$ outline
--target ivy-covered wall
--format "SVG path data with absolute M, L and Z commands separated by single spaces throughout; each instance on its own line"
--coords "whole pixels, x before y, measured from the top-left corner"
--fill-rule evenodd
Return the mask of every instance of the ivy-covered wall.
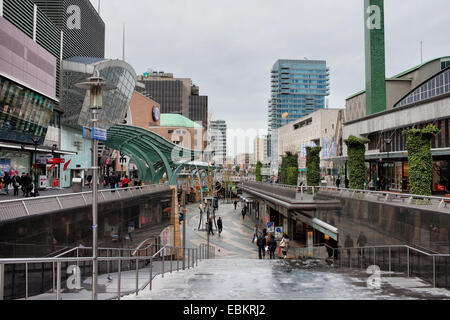
M 261 172 L 262 164 L 259 160 L 256 165 L 255 174 L 257 183 L 258 182 L 262 182 L 262 177 Z
M 417 129 L 415 128 L 403 131 L 407 138 L 406 148 L 408 152 L 409 179 L 410 187 L 410 194 L 430 196 L 432 193 L 432 180 L 433 164 L 431 150 L 431 139 L 441 131 L 431 124 L 423 129 Z
M 344 141 L 347 146 L 348 150 L 348 164 L 349 186 L 350 189 L 364 189 L 365 178 L 366 174 L 365 159 L 365 150 L 366 152 L 365 144 L 369 143 L 369 139 L 362 138 L 358 138 L 352 135 L 348 139 Z
M 298 154 L 292 154 L 291 152 L 287 152 L 282 158 L 281 169 L 281 182 L 284 184 L 297 185 L 298 173 Z M 295 168 L 296 174 L 296 175 L 293 174 L 294 170 L 288 168 Z
M 306 158 L 307 180 L 307 185 L 310 186 L 319 186 L 320 184 L 320 153 L 322 149 L 323 148 L 319 146 L 317 147 L 306 147 Z

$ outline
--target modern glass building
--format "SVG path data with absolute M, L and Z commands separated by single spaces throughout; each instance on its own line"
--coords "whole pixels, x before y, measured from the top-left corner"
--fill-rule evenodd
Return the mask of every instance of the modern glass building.
M 278 165 L 278 136 L 277 129 L 286 124 L 320 109 L 326 108 L 326 98 L 329 94 L 329 69 L 326 64 L 326 61 L 318 60 L 277 60 L 271 71 L 271 97 L 269 101 L 268 114 L 268 131 L 271 138 L 270 148 L 271 152 L 271 167 L 275 169 Z
M 216 164 L 220 164 L 224 165 L 226 160 L 227 152 L 227 123 L 223 120 L 217 120 L 213 121 L 210 121 L 208 132 L 210 147 L 209 145 L 207 150 L 211 152 L 211 160 L 215 160 Z

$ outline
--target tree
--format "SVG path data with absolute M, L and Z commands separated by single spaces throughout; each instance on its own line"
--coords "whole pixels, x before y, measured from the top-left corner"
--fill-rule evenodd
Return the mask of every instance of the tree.
M 348 139 L 344 141 L 348 148 L 348 161 L 349 183 L 349 187 L 352 189 L 364 189 L 365 178 L 366 176 L 365 157 L 365 153 L 366 149 L 365 145 L 371 141 L 365 138 L 358 138 L 352 135 Z
M 307 180 L 307 185 L 310 186 L 319 186 L 320 184 L 320 153 L 322 149 L 322 147 L 318 146 L 316 147 L 306 147 L 306 158 Z
M 255 174 L 257 183 L 258 182 L 262 182 L 262 177 L 261 172 L 262 164 L 259 160 L 256 165 Z
M 406 148 L 408 152 L 408 162 L 409 172 L 410 194 L 429 196 L 433 193 L 431 188 L 432 184 L 433 164 L 431 150 L 431 139 L 441 132 L 435 126 L 430 124 L 425 129 L 415 129 L 415 128 L 403 131 L 407 138 Z

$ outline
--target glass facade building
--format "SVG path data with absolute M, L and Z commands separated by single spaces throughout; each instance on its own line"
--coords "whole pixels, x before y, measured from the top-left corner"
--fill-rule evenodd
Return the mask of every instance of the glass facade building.
M 277 149 L 278 151 L 278 136 L 277 129 L 286 124 L 320 109 L 326 108 L 326 98 L 329 94 L 329 69 L 326 64 L 326 61 L 316 60 L 278 60 L 273 66 L 271 73 L 271 97 L 269 101 L 268 114 L 268 131 L 271 138 L 271 151 L 272 167 L 277 164 L 278 160 Z

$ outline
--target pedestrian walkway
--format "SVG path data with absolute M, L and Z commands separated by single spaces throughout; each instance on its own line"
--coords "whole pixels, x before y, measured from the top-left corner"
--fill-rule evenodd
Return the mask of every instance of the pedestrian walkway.
M 205 260 L 198 268 L 165 276 L 165 278 L 157 277 L 153 283 L 153 291 L 145 291 L 138 295 L 129 295 L 122 298 L 126 300 L 244 300 L 252 299 L 259 300 L 382 300 L 444 299 L 450 299 L 450 291 L 443 289 L 434 289 L 422 281 L 416 278 L 404 278 L 394 274 L 390 275 L 382 274 L 381 279 L 381 285 L 379 289 L 368 287 L 367 282 L 370 275 L 359 271 L 339 272 L 335 269 L 323 267 L 316 270 L 305 270 L 299 261 L 289 260 L 221 259 Z
M 73 192 L 72 188 L 51 188 L 53 189 L 39 190 L 39 195 L 40 197 L 45 196 L 49 196 L 66 194 L 73 193 Z M 12 200 L 17 200 L 25 198 L 23 194 L 22 190 L 19 189 L 19 196 L 13 196 L 14 192 L 12 188 L 9 189 L 9 193 L 8 195 L 2 194 L 4 195 L 0 195 L 0 203 L 1 201 Z M 82 192 L 88 192 L 93 190 L 87 186 L 86 186 L 82 188 Z M 102 188 L 99 189 L 102 190 Z

